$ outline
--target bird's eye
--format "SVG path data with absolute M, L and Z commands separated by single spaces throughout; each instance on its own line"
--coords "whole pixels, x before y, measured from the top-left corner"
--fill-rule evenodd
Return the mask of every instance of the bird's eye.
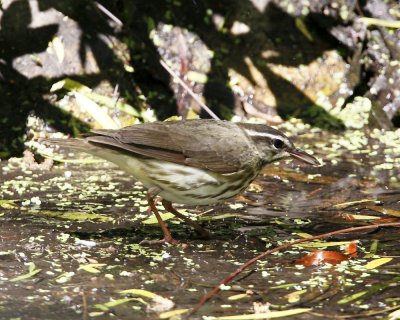
M 273 146 L 278 149 L 280 149 L 284 147 L 284 143 L 283 141 L 279 139 L 275 139 L 273 142 Z

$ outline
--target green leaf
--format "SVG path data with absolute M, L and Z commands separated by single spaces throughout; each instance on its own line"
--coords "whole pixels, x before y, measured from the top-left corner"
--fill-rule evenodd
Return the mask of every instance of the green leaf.
M 54 218 L 58 218 L 68 220 L 79 221 L 83 221 L 96 220 L 104 222 L 111 221 L 115 220 L 114 219 L 110 217 L 94 213 L 76 212 L 66 212 L 44 211 L 37 211 L 31 210 L 27 213 L 34 215 L 41 216 L 45 216 Z
M 365 290 L 358 292 L 349 296 L 345 297 L 341 299 L 336 303 L 340 304 L 345 304 L 355 300 L 357 300 L 368 293 L 368 290 Z
M 86 95 L 79 92 L 74 92 L 77 104 L 82 108 L 94 118 L 96 122 L 100 124 L 102 128 L 109 129 L 119 129 L 119 127 L 113 119 L 108 115 L 107 111 L 102 108 L 95 102 L 86 96 Z
M 229 218 L 237 217 L 241 216 L 238 214 L 227 213 L 223 214 L 214 216 L 204 217 L 200 217 L 200 220 L 206 221 L 219 220 Z
M 298 30 L 311 42 L 315 41 L 314 40 L 313 37 L 306 24 L 305 23 L 303 18 L 298 17 L 296 18 L 295 19 L 295 24 Z
M 188 71 L 187 75 L 187 79 L 194 82 L 202 84 L 206 83 L 208 79 L 207 75 L 204 74 L 199 72 L 193 71 Z
M 328 247 L 346 245 L 347 245 L 353 242 L 351 241 L 341 241 L 329 242 L 319 241 L 315 241 L 313 242 L 307 243 L 297 244 L 294 246 L 302 247 L 315 248 Z
M 78 269 L 79 270 L 83 270 L 92 273 L 99 273 L 102 272 L 98 269 L 97 268 L 106 266 L 108 264 L 94 263 L 92 264 L 80 265 Z
M 243 293 L 234 295 L 228 297 L 228 300 L 232 301 L 239 300 L 244 298 L 249 297 L 249 295 L 245 293 Z
M 400 277 L 395 277 L 391 279 L 390 280 L 380 284 L 373 285 L 366 290 L 360 291 L 353 294 L 349 296 L 343 298 L 336 303 L 341 304 L 345 304 L 363 298 L 371 297 L 395 284 L 397 285 L 400 281 Z
M 29 264 L 29 272 L 26 274 L 18 276 L 9 280 L 11 282 L 15 282 L 25 280 L 30 278 L 34 276 L 40 272 L 41 272 L 41 269 L 36 269 L 35 263 L 31 262 Z
M 386 263 L 390 262 L 393 258 L 379 258 L 368 262 L 365 266 L 366 269 L 370 270 L 375 269 Z
M 168 319 L 182 314 L 186 313 L 191 309 L 175 309 L 177 310 L 173 310 L 161 313 L 160 315 L 159 313 L 159 318 L 162 319 Z
M 143 224 L 158 224 L 158 220 L 157 219 L 154 215 L 142 221 Z M 164 213 L 160 214 L 161 217 L 163 221 L 166 221 L 175 217 L 173 214 L 168 212 L 169 213 Z
M 368 253 L 363 257 L 366 258 L 372 258 L 376 253 L 378 249 L 379 241 L 380 240 L 373 240 L 370 247 L 369 252 L 370 253 Z
M 342 209 L 356 205 L 364 203 L 376 203 L 376 200 L 374 199 L 363 199 L 359 200 L 353 201 L 341 203 L 333 205 L 333 207 L 338 209 Z
M 67 78 L 53 84 L 50 90 L 50 92 L 54 92 L 62 89 L 66 89 L 71 91 L 84 92 L 91 92 L 92 90 L 88 87 L 78 82 L 68 78 Z
M 135 108 L 128 104 L 121 102 L 115 100 L 115 99 L 102 95 L 101 95 L 94 93 L 88 92 L 84 92 L 83 94 L 95 102 L 105 106 L 109 108 L 113 108 L 116 107 L 117 109 L 135 117 L 139 117 L 140 115 L 138 111 Z
M 153 299 L 158 296 L 158 295 L 152 292 L 142 289 L 126 289 L 128 290 L 123 290 L 118 293 L 123 294 L 127 294 L 132 295 L 139 296 L 147 298 L 149 298 Z
M 116 107 L 117 109 L 135 117 L 139 117 L 140 115 L 138 111 L 130 105 L 116 100 L 117 99 L 112 98 L 92 92 L 90 88 L 78 82 L 68 78 L 65 79 L 53 84 L 50 90 L 52 92 L 62 89 L 64 89 L 84 95 L 90 102 L 98 104 L 103 105 L 109 108 L 113 108 Z M 90 107 L 95 111 L 100 109 L 95 107 Z
M 121 299 L 113 300 L 103 304 L 96 304 L 95 307 L 103 311 L 108 311 L 109 309 L 114 307 L 128 302 L 133 300 L 137 300 L 134 298 L 123 298 Z
M 359 19 L 359 20 L 368 26 L 370 25 L 381 26 L 391 28 L 400 28 L 400 21 L 386 20 L 374 18 L 364 17 L 360 18 Z
M 63 284 L 69 281 L 70 279 L 71 281 L 72 276 L 76 274 L 73 272 L 65 272 L 61 274 L 55 278 L 55 281 L 58 283 Z
M 0 207 L 4 209 L 11 209 L 16 208 L 18 207 L 14 204 L 16 200 L 0 200 Z
M 312 310 L 311 308 L 296 308 L 298 309 L 293 309 L 281 311 L 273 311 L 264 313 L 252 314 L 245 314 L 241 315 L 229 316 L 216 317 L 215 319 L 224 320 L 247 320 L 268 319 L 279 318 L 286 317 L 299 314 L 308 312 Z

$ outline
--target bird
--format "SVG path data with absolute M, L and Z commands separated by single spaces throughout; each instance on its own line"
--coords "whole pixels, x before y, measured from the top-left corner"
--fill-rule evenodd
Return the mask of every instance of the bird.
M 287 158 L 294 158 L 311 165 L 319 165 L 317 158 L 295 147 L 292 141 L 283 132 L 264 124 L 259 124 L 209 119 L 194 119 L 190 120 L 159 121 L 144 123 L 117 129 L 93 129 L 86 137 L 65 139 L 45 139 L 45 143 L 82 151 L 114 163 L 136 180 L 141 182 L 147 190 L 148 212 L 155 215 L 163 233 L 163 239 L 150 242 L 174 244 L 180 242 L 173 238 L 166 223 L 162 220 L 155 203 L 160 200 L 165 209 L 191 226 L 204 237 L 210 237 L 209 232 L 197 223 L 176 210 L 172 203 L 191 205 L 207 205 L 225 201 L 243 192 L 257 176 L 265 165 Z

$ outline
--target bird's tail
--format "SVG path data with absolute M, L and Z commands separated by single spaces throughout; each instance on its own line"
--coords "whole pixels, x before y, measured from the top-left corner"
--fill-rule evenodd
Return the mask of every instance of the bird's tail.
M 112 162 L 118 165 L 123 167 L 126 161 L 125 157 L 121 156 L 121 153 L 112 149 L 107 148 L 102 145 L 98 145 L 91 143 L 85 139 L 81 139 L 71 138 L 69 139 L 44 139 L 40 141 L 45 145 L 51 147 L 55 146 L 59 146 L 61 151 L 74 151 L 83 152 L 102 159 Z
M 115 162 L 115 158 L 119 153 L 111 149 L 104 148 L 104 146 L 97 145 L 89 142 L 88 140 L 84 139 L 68 138 L 70 139 L 44 139 L 40 141 L 47 146 L 53 147 L 59 146 L 62 153 L 66 151 L 76 151 L 86 153 L 96 157 L 98 157 L 108 161 Z
M 39 141 L 47 146 L 53 147 L 54 146 L 58 146 L 62 149 L 77 151 L 94 154 L 97 151 L 98 147 L 89 143 L 87 140 L 83 139 L 70 138 L 68 139 L 44 139 Z

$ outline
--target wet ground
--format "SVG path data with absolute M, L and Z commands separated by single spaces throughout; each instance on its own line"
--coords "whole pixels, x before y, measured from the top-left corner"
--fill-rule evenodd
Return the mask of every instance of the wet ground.
M 196 219 L 213 233 L 211 241 L 202 239 L 189 227 L 172 219 L 168 220 L 173 234 L 183 244 L 152 246 L 139 245 L 143 239 L 158 239 L 162 235 L 153 218 L 147 215 L 144 189 L 109 163 L 84 160 L 56 165 L 50 170 L 30 170 L 21 158 L 0 163 L 1 188 L 0 201 L 0 280 L 1 286 L 0 319 L 149 319 L 168 318 L 166 311 L 190 308 L 222 279 L 249 259 L 271 247 L 306 236 L 319 234 L 355 225 L 366 225 L 388 221 L 397 221 L 400 216 L 399 148 L 400 131 L 389 133 L 354 131 L 336 136 L 308 129 L 297 139 L 325 163 L 321 168 L 304 166 L 289 161 L 269 166 L 243 195 L 226 203 L 210 207 L 179 207 L 180 211 Z M 351 318 L 384 318 L 400 307 L 399 287 L 400 283 L 400 231 L 395 228 L 377 229 L 366 232 L 345 234 L 291 248 L 268 257 L 246 271 L 203 307 L 192 319 L 248 314 L 268 310 L 274 311 L 307 308 L 290 319 Z M 324 264 L 312 267 L 296 265 L 295 260 L 314 250 L 339 250 L 351 241 L 357 241 L 357 256 L 336 265 Z

